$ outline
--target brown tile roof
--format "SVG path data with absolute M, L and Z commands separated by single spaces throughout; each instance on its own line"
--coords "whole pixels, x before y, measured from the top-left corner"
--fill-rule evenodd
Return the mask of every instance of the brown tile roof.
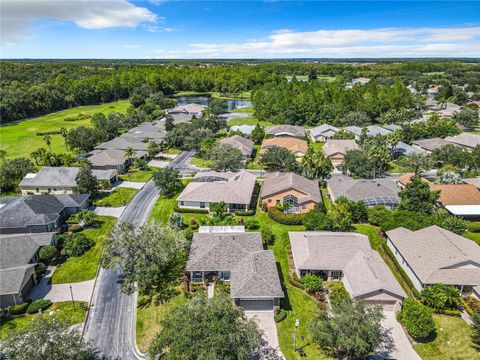
M 264 198 L 283 191 L 294 189 L 305 194 L 305 196 L 298 199 L 300 203 L 311 201 L 318 203 L 322 201 L 318 182 L 310 180 L 292 172 L 286 173 L 277 172 L 268 174 L 265 178 L 261 193 L 261 197 Z
M 276 138 L 265 139 L 262 143 L 260 153 L 264 153 L 267 148 L 275 146 L 281 147 L 285 148 L 294 153 L 300 152 L 303 153 L 307 152 L 308 145 L 307 141 L 295 138 L 283 137 L 285 138 L 280 137 Z
M 328 140 L 323 147 L 323 151 L 326 155 L 327 157 L 333 155 L 337 153 L 340 153 L 345 155 L 347 151 L 352 150 L 356 150 L 360 148 L 356 142 L 355 140 Z
M 480 205 L 480 192 L 474 185 L 470 184 L 430 184 L 431 190 L 434 191 L 440 191 L 440 201 L 443 206 L 452 205 Z

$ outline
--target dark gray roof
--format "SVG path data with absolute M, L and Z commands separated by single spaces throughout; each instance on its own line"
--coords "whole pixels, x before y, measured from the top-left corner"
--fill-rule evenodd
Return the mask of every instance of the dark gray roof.
M 133 136 L 127 133 L 120 136 L 109 141 L 103 143 L 95 147 L 97 149 L 112 149 L 125 150 L 131 148 L 134 150 L 147 151 L 148 142 L 144 141 L 144 138 L 140 137 Z
M 236 265 L 250 253 L 263 250 L 261 234 L 257 232 L 249 232 L 245 233 L 194 233 L 190 252 L 186 267 L 186 271 L 205 270 L 224 270 L 228 271 L 233 269 Z
M 27 264 L 21 266 L 10 268 L 0 270 L 0 295 L 9 294 L 16 294 L 20 292 L 22 287 L 26 280 L 27 271 L 29 270 L 33 271 L 35 264 Z
M 399 203 L 400 199 L 398 195 L 399 189 L 394 180 L 388 178 L 366 179 L 357 179 L 344 175 L 333 175 L 327 182 L 327 187 L 331 195 L 334 200 L 341 196 L 344 196 L 353 201 L 364 201 L 375 198 L 389 198 L 393 204 Z
M 270 135 L 277 136 L 285 136 L 300 137 L 304 137 L 305 135 L 305 130 L 303 127 L 294 125 L 276 125 L 274 126 L 270 126 L 266 128 L 265 132 Z
M 54 237 L 54 233 L 49 233 L 19 234 L 0 234 L 0 269 L 15 267 L 28 264 L 41 246 L 51 245 Z
M 90 194 L 73 194 L 69 195 L 38 195 L 18 196 L 4 197 L 0 198 L 0 229 L 5 228 L 13 228 L 24 227 L 28 224 L 33 225 L 45 224 L 57 218 L 64 208 L 69 207 L 79 207 L 88 200 Z
M 280 282 L 273 252 L 269 250 L 264 250 L 248 254 L 243 260 L 241 260 L 233 270 L 230 281 L 231 283 L 231 296 L 234 298 L 258 298 L 265 297 L 269 298 L 274 297 L 283 298 L 284 294 Z

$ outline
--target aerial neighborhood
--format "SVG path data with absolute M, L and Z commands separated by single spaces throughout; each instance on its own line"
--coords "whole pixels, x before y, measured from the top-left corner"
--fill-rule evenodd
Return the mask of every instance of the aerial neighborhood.
M 117 71 L 105 74 L 100 66 L 82 70 L 83 62 L 64 63 L 67 74 L 92 73 L 99 86 L 109 79 L 135 79 L 105 101 L 74 101 L 65 106 L 20 113 L 21 103 L 2 113 L 2 121 L 11 123 L 2 130 L 0 177 L 0 298 L 1 312 L 0 343 L 6 346 L 5 354 L 16 354 L 12 344 L 54 318 L 60 319 L 58 336 L 66 336 L 71 325 L 78 325 L 79 333 L 72 332 L 72 345 L 113 358 L 218 359 L 314 359 L 378 357 L 384 359 L 477 359 L 480 333 L 480 137 L 479 108 L 480 88 L 478 63 L 432 61 L 388 63 L 344 63 L 332 64 L 312 62 L 231 64 L 201 62 L 140 64 L 111 61 Z M 65 77 L 64 98 L 75 97 L 72 89 L 85 86 L 81 77 Z M 29 74 L 39 73 L 57 65 L 39 62 L 32 64 Z M 27 71 L 23 62 L 11 62 L 8 67 L 17 74 Z M 431 347 L 437 350 L 436 356 L 428 356 Z M 12 140 L 16 131 L 24 140 Z M 456 333 L 461 340 L 446 339 Z M 342 340 L 346 333 L 352 341 Z

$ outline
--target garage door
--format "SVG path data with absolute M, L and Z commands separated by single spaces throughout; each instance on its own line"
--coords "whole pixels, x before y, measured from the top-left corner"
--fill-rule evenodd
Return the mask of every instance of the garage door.
M 364 302 L 366 303 L 378 305 L 381 305 L 384 311 L 394 311 L 395 309 L 395 307 L 396 301 L 380 300 L 365 300 Z
M 273 310 L 273 299 L 270 299 L 266 300 L 240 300 L 240 306 L 244 308 L 247 311 L 269 311 Z

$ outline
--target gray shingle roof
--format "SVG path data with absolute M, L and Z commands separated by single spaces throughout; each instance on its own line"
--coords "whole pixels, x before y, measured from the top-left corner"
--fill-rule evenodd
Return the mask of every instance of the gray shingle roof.
M 454 144 L 455 144 L 472 149 L 479 145 L 480 145 L 480 134 L 464 133 L 462 133 L 456 136 L 449 136 L 444 139 L 445 140 Z
M 243 156 L 251 156 L 252 153 L 254 148 L 254 142 L 243 137 L 238 135 L 233 135 L 233 136 L 225 138 L 221 140 L 220 139 L 220 144 L 224 144 L 229 145 L 239 150 Z
M 16 294 L 20 292 L 22 286 L 26 280 L 26 275 L 28 270 L 34 268 L 35 264 L 27 264 L 21 266 L 4 269 L 0 270 L 0 295 L 9 294 Z
M 257 232 L 249 232 L 245 233 L 195 233 L 193 237 L 190 253 L 186 266 L 186 271 L 222 271 L 220 270 L 230 271 L 243 259 L 249 254 L 255 252 L 262 251 L 263 249 L 261 234 Z
M 88 160 L 91 162 L 92 166 L 105 166 L 109 165 L 114 166 L 119 166 L 123 165 L 126 161 L 125 152 L 124 150 L 110 149 L 105 149 L 103 150 L 94 150 L 88 154 Z M 146 151 L 135 151 L 133 157 L 136 158 L 147 156 L 148 152 Z
M 475 177 L 477 178 L 471 178 L 463 179 L 463 182 L 474 185 L 476 187 L 479 189 L 480 189 L 480 177 Z
M 300 203 L 311 200 L 317 203 L 322 202 L 318 181 L 310 180 L 292 172 L 286 173 L 276 172 L 269 174 L 265 177 L 261 192 L 261 197 L 263 198 L 290 189 L 294 189 L 305 194 L 303 198 L 298 199 Z
M 39 249 L 42 246 L 50 245 L 53 241 L 54 233 L 37 233 L 33 234 L 0 234 L 0 269 L 2 269 L 24 265 L 28 264 Z
M 368 237 L 357 233 L 339 232 L 289 232 L 291 247 L 296 269 L 313 270 L 313 269 L 322 270 L 343 270 L 346 265 L 359 250 L 369 251 L 370 247 Z
M 231 294 L 233 298 L 284 297 L 280 282 L 273 253 L 263 249 L 261 234 L 257 232 L 249 232 L 245 233 L 194 233 L 190 252 L 185 271 L 231 271 Z
M 269 250 L 264 250 L 251 253 L 244 257 L 235 267 L 232 272 L 231 279 L 231 296 L 234 298 L 251 298 L 272 297 L 283 298 L 284 294 L 280 282 L 273 252 Z
M 103 143 L 95 147 L 95 149 L 112 149 L 125 150 L 129 148 L 136 150 L 147 151 L 148 142 L 144 142 L 142 138 L 133 136 L 127 133 L 120 136 L 109 141 Z
M 382 197 L 391 198 L 392 203 L 399 203 L 400 199 L 398 195 L 399 189 L 394 180 L 388 178 L 366 179 L 355 179 L 349 176 L 343 175 L 334 175 L 329 179 L 327 181 L 327 187 L 333 200 L 334 200 L 341 196 L 344 196 L 353 201 L 364 201 L 371 198 Z
M 480 247 L 472 241 L 437 226 L 432 226 L 416 231 L 411 231 L 401 227 L 387 232 L 386 234 L 395 247 L 408 263 L 415 273 L 424 284 L 435 283 L 442 283 L 460 285 L 480 285 Z M 464 266 L 471 263 L 474 266 Z
M 265 132 L 269 135 L 278 136 L 305 137 L 305 130 L 304 128 L 300 126 L 290 125 L 277 125 L 275 126 L 271 126 L 266 128 Z
M 316 137 L 327 132 L 329 133 L 329 134 L 338 132 L 340 129 L 334 126 L 327 124 L 322 124 L 322 125 L 309 129 L 308 130 L 311 136 Z
M 91 196 L 87 194 L 72 194 L 70 195 L 34 195 L 22 196 L 4 197 L 0 198 L 0 229 L 9 228 L 25 227 L 28 223 L 32 222 L 35 224 L 46 224 L 41 222 L 56 218 L 65 207 L 79 207 Z
M 250 204 L 251 199 L 256 181 L 256 177 L 249 172 L 243 171 L 237 173 L 231 172 L 202 172 L 197 174 L 192 182 L 191 181 L 177 198 L 178 201 L 190 201 L 217 202 L 224 201 L 233 204 Z
M 412 141 L 412 145 L 416 145 L 428 151 L 432 151 L 447 145 L 450 145 L 451 143 L 443 139 L 439 138 L 432 138 L 428 139 L 421 139 Z

